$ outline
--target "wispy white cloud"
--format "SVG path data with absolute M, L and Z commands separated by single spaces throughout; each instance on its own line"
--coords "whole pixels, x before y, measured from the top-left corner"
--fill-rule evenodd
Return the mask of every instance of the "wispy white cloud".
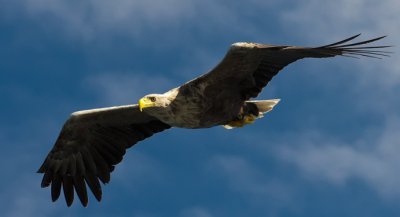
M 400 129 L 399 117 L 392 117 L 387 123 L 383 129 L 366 131 L 365 135 L 360 135 L 360 139 L 354 144 L 350 144 L 339 139 L 332 139 L 332 135 L 324 135 L 316 131 L 309 133 L 301 132 L 296 138 L 296 145 L 281 144 L 278 149 L 278 155 L 281 160 L 292 164 L 299 169 L 307 180 L 313 180 L 326 181 L 335 185 L 342 186 L 347 184 L 349 180 L 356 179 L 364 182 L 383 196 L 387 197 L 400 196 L 400 188 L 398 184 L 400 181 L 400 175 L 398 172 L 398 166 L 400 163 L 398 156 L 400 152 L 400 137 L 398 133 Z
M 206 31 L 210 29 L 217 31 L 223 26 L 232 31 L 240 31 L 241 27 L 245 27 L 247 31 L 255 31 L 255 26 L 245 22 L 239 18 L 235 7 L 227 1 L 214 1 L 210 0 L 200 1 L 166 0 L 155 0 L 151 1 L 139 0 L 134 1 L 126 0 L 117 0 L 112 2 L 104 0 L 73 1 L 59 0 L 55 1 L 47 0 L 21 0 L 23 1 L 14 2 L 7 4 L 4 10 L 8 18 L 15 17 L 14 13 L 22 14 L 29 17 L 33 21 L 40 23 L 46 20 L 46 28 L 58 29 L 66 35 L 73 38 L 89 41 L 95 38 L 111 36 L 115 34 L 121 33 L 132 36 L 142 36 L 144 32 L 162 32 L 164 38 L 176 31 L 189 24 Z M 259 5 L 258 1 L 250 1 L 245 5 Z
M 103 0 L 96 1 L 92 0 L 86 1 L 71 1 L 59 0 L 55 1 L 47 0 L 40 0 L 36 1 L 30 0 L 24 0 L 7 4 L 7 9 L 17 11 L 29 16 L 34 20 L 40 21 L 51 19 L 51 22 L 46 22 L 46 25 L 55 25 L 51 27 L 59 27 L 63 31 L 71 36 L 89 40 L 95 37 L 99 37 L 98 33 L 104 33 L 110 31 L 123 31 L 134 35 L 140 33 L 143 28 L 162 28 L 162 26 L 176 26 L 180 20 L 187 19 L 193 10 L 193 5 L 189 1 L 171 0 L 163 1 L 159 0 L 151 1 L 143 1 L 117 0 L 112 2 Z M 8 16 L 13 16 L 10 12 Z
M 296 2 L 294 7 L 282 13 L 281 21 L 287 26 L 287 31 L 296 31 L 296 35 L 310 41 L 309 44 L 315 44 L 315 41 L 325 39 L 327 43 L 358 33 L 363 33 L 364 38 L 376 37 L 388 34 L 388 38 L 378 43 L 385 45 L 396 45 L 400 44 L 400 30 L 398 27 L 398 19 L 396 19 L 400 6 L 400 1 L 392 0 L 383 1 L 378 4 L 372 0 L 348 0 L 330 1 L 308 0 L 306 1 L 300 1 Z M 400 71 L 400 56 L 395 53 L 392 57 L 384 61 L 379 62 L 366 59 L 354 62 L 364 71 L 359 77 L 364 83 L 377 82 L 382 82 L 381 86 L 391 85 L 390 86 L 399 84 L 400 80 L 400 74 L 397 72 Z M 398 47 L 387 49 L 398 53 Z M 374 62 L 374 64 L 368 64 L 369 61 Z
M 347 94 L 353 96 L 350 101 L 341 101 L 337 98 L 335 103 L 349 103 L 356 108 L 356 112 L 374 115 L 384 122 L 383 126 L 370 124 L 365 126 L 357 142 L 348 143 L 342 136 L 315 128 L 303 129 L 299 132 L 289 134 L 281 143 L 278 156 L 284 161 L 293 163 L 308 179 L 319 179 L 338 185 L 344 185 L 350 180 L 355 178 L 367 183 L 373 189 L 385 196 L 399 195 L 400 189 L 397 185 L 400 179 L 396 169 L 399 162 L 396 157 L 400 152 L 397 147 L 400 140 L 398 133 L 400 127 L 397 123 L 399 119 L 397 94 L 400 83 L 400 57 L 395 53 L 391 57 L 381 61 L 367 59 L 355 60 L 352 75 L 354 80 L 348 88 Z M 368 0 L 354 0 L 326 1 L 308 0 L 296 2 L 293 7 L 282 12 L 281 19 L 287 31 L 295 30 L 297 35 L 313 44 L 318 40 L 324 39 L 328 43 L 356 33 L 364 33 L 363 37 L 366 38 L 388 34 L 388 38 L 380 42 L 380 44 L 391 45 L 400 45 L 400 39 L 396 36 L 400 34 L 396 18 L 400 5 L 398 1 L 391 0 L 378 3 Z M 326 79 L 329 75 L 322 75 L 321 70 L 313 68 L 317 79 Z M 349 73 L 343 66 L 334 76 Z M 304 119 L 320 118 L 318 113 Z M 398 47 L 387 49 L 396 52 Z
M 176 86 L 170 79 L 160 75 L 153 75 L 149 76 L 148 74 L 128 73 L 112 72 L 114 73 L 108 73 L 93 75 L 87 78 L 82 82 L 89 92 L 93 92 L 98 98 L 100 102 L 112 105 L 123 104 L 135 104 L 142 96 L 152 93 L 163 93 Z
M 217 172 L 220 176 L 224 177 L 232 190 L 243 194 L 252 198 L 257 198 L 262 197 L 273 198 L 283 203 L 290 201 L 293 192 L 289 189 L 291 188 L 273 177 L 267 176 L 265 172 L 259 169 L 249 161 L 242 157 L 236 156 L 221 156 L 216 156 L 210 160 L 209 164 L 213 171 Z
M 392 18 L 397 16 L 397 11 L 400 7 L 400 3 L 395 0 L 390 0 L 382 2 L 379 4 L 372 0 L 352 0 L 348 1 L 344 0 L 334 1 L 303 0 L 295 3 L 294 6 L 287 10 L 282 14 L 282 21 L 289 23 L 288 29 L 295 25 L 299 25 L 297 28 L 315 31 L 303 31 L 299 33 L 310 39 L 315 39 L 322 35 L 329 39 L 333 39 L 344 36 L 341 34 L 346 33 L 350 34 L 354 32 L 365 33 L 369 35 L 378 33 L 389 34 L 399 32 L 398 28 L 395 28 L 396 20 Z

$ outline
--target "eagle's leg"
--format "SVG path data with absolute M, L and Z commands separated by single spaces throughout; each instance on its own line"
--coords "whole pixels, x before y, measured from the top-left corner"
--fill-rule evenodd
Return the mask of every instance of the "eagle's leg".
M 246 101 L 237 117 L 223 126 L 224 128 L 229 129 L 246 126 L 245 125 L 254 123 L 255 120 L 264 116 L 264 114 L 272 110 L 275 105 L 281 100 L 278 99 L 275 99 L 271 100 L 266 100 L 250 101 Z
M 252 114 L 248 114 L 246 115 L 240 115 L 236 118 L 233 120 L 229 122 L 225 125 L 222 126 L 226 128 L 226 129 L 230 129 L 240 127 L 246 126 L 245 125 L 254 123 L 254 122 L 257 118 L 258 117 Z

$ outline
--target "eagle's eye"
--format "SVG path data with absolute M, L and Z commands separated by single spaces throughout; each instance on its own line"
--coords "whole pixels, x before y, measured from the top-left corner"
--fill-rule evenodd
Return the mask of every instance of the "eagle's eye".
M 148 97 L 148 98 L 151 102 L 155 102 L 156 100 L 156 98 L 154 97 Z

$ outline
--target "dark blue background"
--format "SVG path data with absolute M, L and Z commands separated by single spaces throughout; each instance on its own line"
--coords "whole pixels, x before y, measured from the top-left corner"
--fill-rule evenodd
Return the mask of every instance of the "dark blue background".
M 249 216 L 397 216 L 400 211 L 399 139 L 400 119 L 398 94 L 400 89 L 399 57 L 396 53 L 384 60 L 343 58 L 302 60 L 285 68 L 268 86 L 259 98 L 281 98 L 282 100 L 274 110 L 256 123 L 241 129 L 226 130 L 221 127 L 202 130 L 172 129 L 144 141 L 130 150 L 112 175 L 112 181 L 104 188 L 103 201 L 98 204 L 91 195 L 88 209 L 78 203 L 67 209 L 63 199 L 55 203 L 50 202 L 50 189 L 40 189 L 41 175 L 35 173 L 53 144 L 63 123 L 71 112 L 91 108 L 136 103 L 139 98 L 148 93 L 165 91 L 207 71 L 217 64 L 231 44 L 238 41 L 316 46 L 334 42 L 362 31 L 362 39 L 384 35 L 390 35 L 381 44 L 398 45 L 399 39 L 398 18 L 399 2 L 394 0 L 377 3 L 371 0 L 304 1 L 247 1 L 207 0 L 203 1 L 159 0 L 74 1 L 28 0 L 12 1 L 0 0 L 0 133 L 1 151 L 0 208 L 4 216 L 111 216 L 155 217 L 168 216 L 196 217 Z

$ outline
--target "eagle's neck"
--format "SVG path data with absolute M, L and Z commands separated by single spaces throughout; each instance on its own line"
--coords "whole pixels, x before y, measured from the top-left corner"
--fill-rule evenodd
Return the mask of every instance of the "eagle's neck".
M 163 106 L 159 106 L 149 107 L 144 110 L 146 113 L 157 118 L 158 119 L 172 126 L 173 126 L 174 121 L 174 117 L 175 115 L 173 111 L 173 107 L 172 105 L 179 92 L 178 88 L 174 88 L 162 94 L 157 94 L 157 99 L 160 100 L 164 101 Z
M 174 88 L 161 95 L 170 101 L 170 103 L 166 107 L 149 109 L 145 112 L 172 126 L 183 128 L 197 128 L 201 127 L 200 122 L 201 116 L 204 112 L 198 97 L 195 93 L 188 89 L 184 88 Z

